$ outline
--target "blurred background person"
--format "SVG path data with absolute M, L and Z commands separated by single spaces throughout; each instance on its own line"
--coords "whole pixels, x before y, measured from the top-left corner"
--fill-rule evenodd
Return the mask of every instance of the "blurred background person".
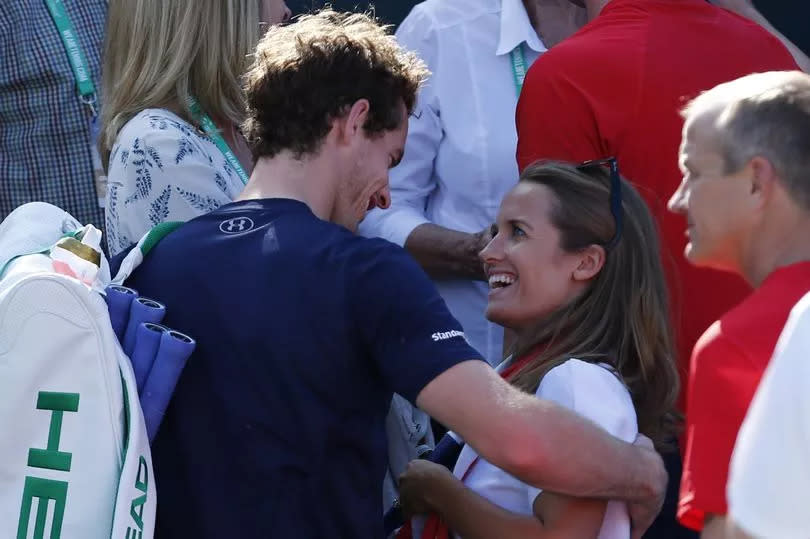
M 120 252 L 157 224 L 171 220 L 185 221 L 232 201 L 242 190 L 253 167 L 252 157 L 239 127 L 244 118 L 245 105 L 241 79 L 260 36 L 262 25 L 282 22 L 291 16 L 284 0 L 172 0 L 110 0 L 104 62 L 104 103 L 101 142 L 102 157 L 107 164 L 108 190 L 106 200 L 106 227 L 108 247 L 112 255 Z
M 686 423 L 686 446 L 678 516 L 685 525 L 702 531 L 701 538 L 723 538 L 727 509 L 726 492 L 729 463 L 740 426 L 792 308 L 810 289 L 810 153 L 810 75 L 796 71 L 753 74 L 718 86 L 700 95 L 686 107 L 680 162 L 685 177 L 669 203 L 671 210 L 686 217 L 688 242 L 683 255 L 693 264 L 741 275 L 756 291 L 717 320 L 700 338 L 693 351 Z
M 802 300 L 794 307 L 781 335 L 775 352 L 763 376 L 735 443 L 727 490 L 731 533 L 731 538 L 800 539 L 810 537 L 810 514 L 806 507 L 810 494 L 810 418 L 810 307 L 810 294 L 806 294 Z
M 517 336 L 515 353 L 503 367 L 500 374 L 516 387 L 576 411 L 621 440 L 633 441 L 639 432 L 662 444 L 671 439 L 676 423 L 674 407 L 678 391 L 678 378 L 671 335 L 665 279 L 659 256 L 656 226 L 642 198 L 629 184 L 623 183 L 615 166 L 610 173 L 599 164 L 578 167 L 559 163 L 541 163 L 529 166 L 501 204 L 492 240 L 480 254 L 490 281 L 487 318 L 512 329 Z M 631 531 L 626 504 L 595 499 L 579 499 L 544 491 L 526 484 L 478 456 L 474 449 L 465 445 L 451 474 L 445 467 L 423 460 L 413 461 L 401 479 L 402 502 L 407 511 L 432 511 L 463 539 L 538 537 L 603 537 L 630 539 Z
M 91 223 L 102 230 L 104 218 L 100 204 L 104 199 L 101 180 L 97 192 L 94 167 L 101 172 L 100 160 L 96 168 L 92 156 L 95 140 L 91 123 L 98 110 L 98 90 L 100 86 L 100 56 L 107 10 L 107 0 L 19 0 L 3 2 L 0 11 L 0 221 L 19 205 L 33 201 L 44 201 L 61 207 L 83 224 Z M 67 28 L 70 38 L 62 39 Z

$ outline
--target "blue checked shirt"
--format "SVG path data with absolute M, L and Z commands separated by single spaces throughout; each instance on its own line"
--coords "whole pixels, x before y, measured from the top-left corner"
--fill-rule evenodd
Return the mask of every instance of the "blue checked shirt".
M 45 201 L 66 210 L 82 223 L 92 223 L 101 229 L 104 221 L 95 191 L 90 149 L 89 113 L 80 100 L 74 76 L 61 39 L 44 0 L 3 0 L 0 10 L 0 220 L 21 204 L 33 201 Z M 63 0 L 91 70 L 94 83 L 99 91 L 100 61 L 107 7 L 107 0 Z

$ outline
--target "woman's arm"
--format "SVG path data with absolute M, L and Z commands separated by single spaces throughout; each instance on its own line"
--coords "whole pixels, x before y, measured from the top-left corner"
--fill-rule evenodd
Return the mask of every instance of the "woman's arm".
M 452 530 L 465 539 L 490 539 L 494 537 L 515 537 L 539 539 L 561 538 L 574 539 L 588 539 L 597 537 L 603 521 L 606 504 L 603 500 L 575 498 L 543 492 L 536 498 L 533 507 L 535 516 L 517 515 L 494 504 L 467 487 L 445 468 L 429 461 L 412 461 L 400 480 L 401 501 L 406 514 L 436 512 Z

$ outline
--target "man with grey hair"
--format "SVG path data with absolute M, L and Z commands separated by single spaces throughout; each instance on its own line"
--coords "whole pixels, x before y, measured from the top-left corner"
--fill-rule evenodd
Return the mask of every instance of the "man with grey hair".
M 751 296 L 721 317 L 699 338 L 692 356 L 692 377 L 688 394 L 687 439 L 679 512 L 681 521 L 693 528 L 702 528 L 702 538 L 723 537 L 727 510 L 726 487 L 728 466 L 737 433 L 761 377 L 768 363 L 791 309 L 810 288 L 810 152 L 810 76 L 797 71 L 754 74 L 718 86 L 694 99 L 684 110 L 685 122 L 679 160 L 684 179 L 669 202 L 669 210 L 686 216 L 688 223 L 685 257 L 693 264 L 739 274 L 756 290 Z

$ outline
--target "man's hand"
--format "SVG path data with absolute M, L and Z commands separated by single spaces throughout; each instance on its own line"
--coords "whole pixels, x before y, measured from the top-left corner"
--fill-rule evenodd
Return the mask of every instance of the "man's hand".
M 634 445 L 642 451 L 642 456 L 656 472 L 652 476 L 657 478 L 651 489 L 648 497 L 637 502 L 627 504 L 632 524 L 632 539 L 640 539 L 653 522 L 660 512 L 663 504 L 667 488 L 668 476 L 661 457 L 655 450 L 652 441 L 644 435 L 638 435 Z
M 428 274 L 435 279 L 456 279 L 485 280 L 483 265 L 478 255 L 492 238 L 490 226 L 477 233 L 467 233 L 449 229 L 430 223 L 425 223 L 415 228 L 406 240 L 405 247 Z

